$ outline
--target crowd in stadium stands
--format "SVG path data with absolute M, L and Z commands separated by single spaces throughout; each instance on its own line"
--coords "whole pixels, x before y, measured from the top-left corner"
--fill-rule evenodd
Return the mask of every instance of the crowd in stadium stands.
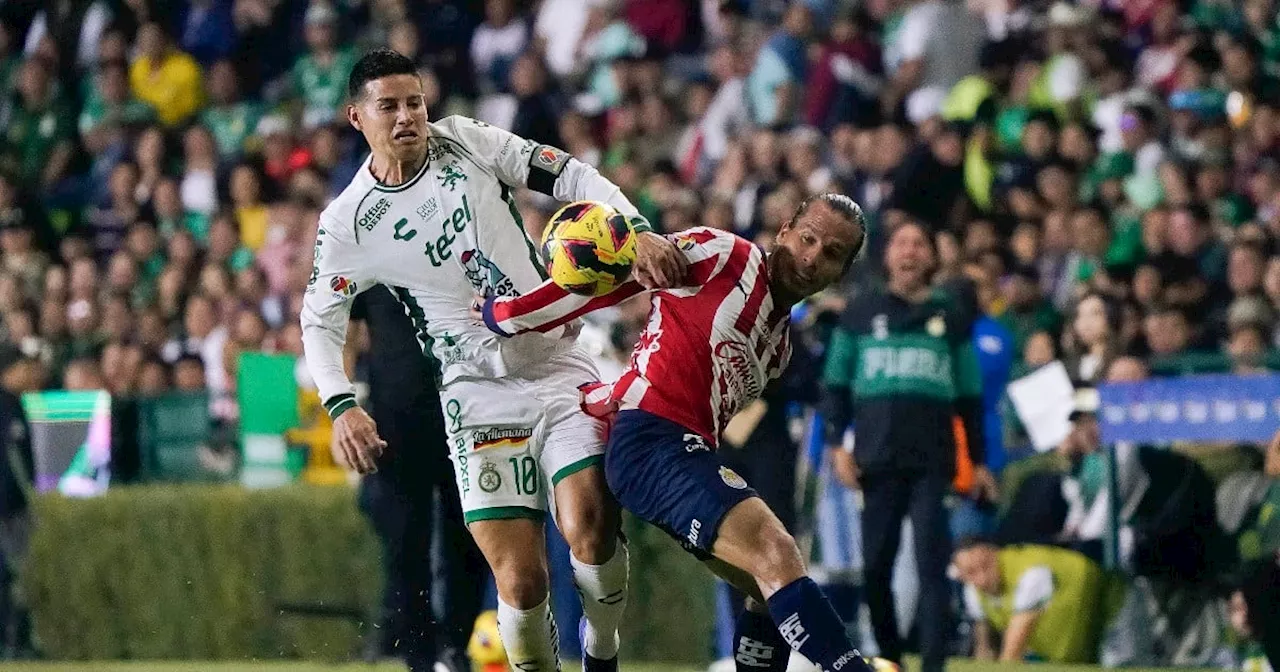
M 1078 384 L 1207 371 L 1247 374 L 1272 368 L 1280 338 L 1280 27 L 1276 0 L 613 0 L 17 0 L 0 4 L 0 355 L 10 389 L 107 389 L 119 397 L 208 388 L 215 418 L 234 424 L 236 355 L 247 350 L 301 354 L 298 318 L 319 212 L 359 168 L 365 149 L 344 118 L 347 71 L 362 49 L 385 45 L 420 60 L 432 119 L 459 112 L 567 150 L 613 179 L 662 232 L 706 224 L 764 242 L 809 194 L 837 189 L 860 202 L 872 222 L 872 249 L 844 291 L 876 271 L 886 228 L 909 218 L 927 226 L 937 247 L 937 279 L 970 282 L 990 332 L 978 347 L 1003 351 L 1007 368 L 986 379 L 997 406 L 1006 380 L 1060 358 Z M 596 350 L 623 357 L 643 318 L 644 304 L 632 304 L 597 331 Z M 814 358 L 847 297 L 837 290 L 816 300 L 799 324 Z M 1028 452 L 1023 430 L 1008 411 L 987 437 L 994 468 Z M 555 204 L 523 192 L 518 205 L 534 237 Z M 1263 452 L 1198 446 L 1187 455 L 1228 454 L 1246 469 L 1260 470 Z

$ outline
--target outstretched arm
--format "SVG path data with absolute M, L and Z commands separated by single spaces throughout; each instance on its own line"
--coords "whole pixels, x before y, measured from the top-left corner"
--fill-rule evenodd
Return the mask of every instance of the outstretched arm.
M 610 293 L 600 297 L 589 297 L 571 293 L 549 280 L 521 297 L 488 297 L 478 312 L 489 329 L 500 335 L 509 336 L 532 331 L 548 333 L 592 311 L 615 305 L 647 290 L 643 284 L 634 279 L 626 282 Z M 688 264 L 687 286 L 695 291 L 723 268 L 736 244 L 750 245 L 734 236 L 705 229 L 694 229 L 673 237 L 680 241 L 679 252 Z
M 508 337 L 532 331 L 547 333 L 587 313 L 617 304 L 646 290 L 635 280 L 628 281 L 610 293 L 602 296 L 591 297 L 570 293 L 549 280 L 524 296 L 500 298 L 492 296 L 485 300 L 481 312 L 486 326 L 495 333 Z

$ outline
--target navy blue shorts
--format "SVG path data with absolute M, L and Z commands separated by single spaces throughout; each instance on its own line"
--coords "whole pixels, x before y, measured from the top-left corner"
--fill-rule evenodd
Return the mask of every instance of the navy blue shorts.
M 667 532 L 688 551 L 701 559 L 708 558 L 722 520 L 732 507 L 757 494 L 738 474 L 724 464 L 708 443 L 700 436 L 673 422 L 641 410 L 624 410 L 618 414 L 612 427 L 605 455 L 605 470 L 608 486 L 623 507 L 635 515 Z

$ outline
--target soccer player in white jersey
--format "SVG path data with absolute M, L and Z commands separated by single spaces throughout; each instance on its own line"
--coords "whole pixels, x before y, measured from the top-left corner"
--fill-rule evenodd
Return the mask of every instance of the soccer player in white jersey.
M 617 670 L 618 624 L 626 604 L 627 552 L 619 537 L 619 514 L 602 475 L 603 434 L 600 422 L 580 410 L 578 386 L 598 377 L 587 355 L 574 344 L 570 326 L 554 334 L 502 339 L 469 318 L 474 295 L 515 297 L 538 286 L 546 277 L 512 199 L 513 190 L 525 187 L 562 199 L 604 201 L 632 218 L 639 230 L 637 273 L 652 286 L 668 286 L 681 280 L 685 262 L 672 243 L 651 233 L 619 188 L 565 152 L 461 116 L 428 122 L 421 81 L 411 60 L 382 49 L 363 56 L 350 73 L 348 119 L 369 143 L 373 152 L 349 186 L 321 213 L 313 268 L 301 316 L 306 358 L 334 424 L 335 441 L 353 465 L 366 472 L 384 445 L 370 416 L 357 406 L 342 358 L 351 301 L 360 292 L 378 283 L 389 287 L 415 323 L 425 353 L 437 363 L 447 433 L 466 522 L 494 572 L 499 594 L 498 627 L 513 668 L 529 672 L 548 672 L 559 668 L 554 620 L 549 609 L 543 515 L 551 510 L 571 549 L 574 578 L 584 603 L 584 667 L 588 672 Z

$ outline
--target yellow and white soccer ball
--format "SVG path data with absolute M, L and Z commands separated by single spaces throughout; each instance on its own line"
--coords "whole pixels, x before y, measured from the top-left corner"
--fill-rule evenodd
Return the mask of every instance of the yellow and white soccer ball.
M 601 296 L 611 292 L 628 279 L 636 258 L 636 233 L 626 217 L 607 204 L 590 201 L 578 201 L 564 206 L 552 216 L 543 234 L 541 250 L 547 273 L 557 285 L 572 293 L 589 296 Z

